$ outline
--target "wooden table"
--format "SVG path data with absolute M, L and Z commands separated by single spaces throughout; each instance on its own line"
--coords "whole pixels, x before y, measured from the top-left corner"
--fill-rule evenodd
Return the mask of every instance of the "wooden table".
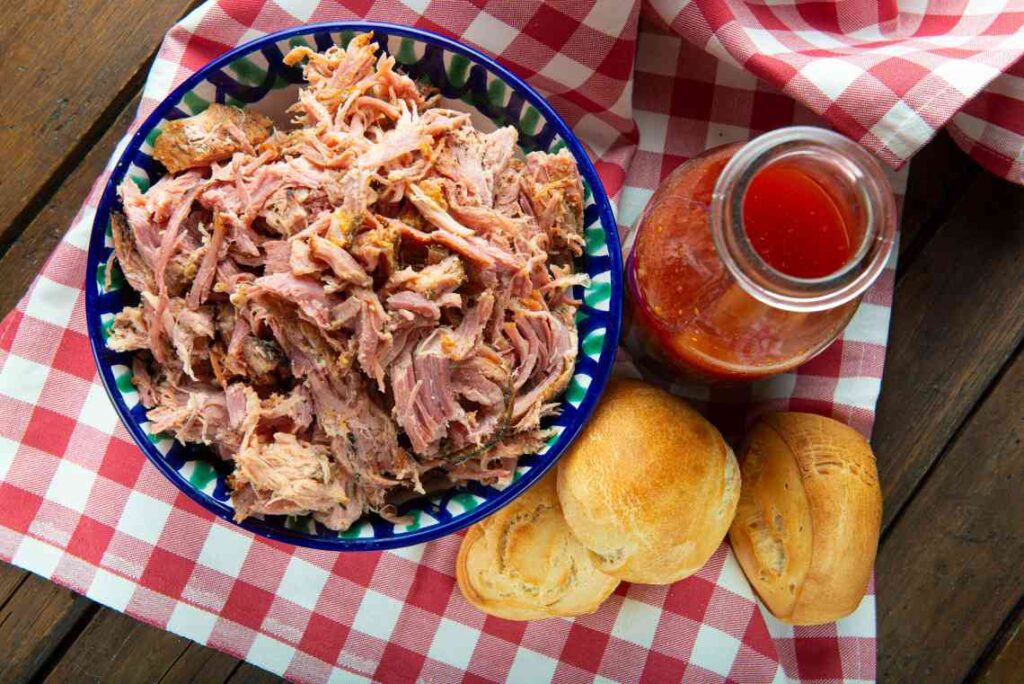
M 877 569 L 881 680 L 895 682 L 1024 682 L 1024 353 L 1024 190 L 984 173 L 943 134 L 916 157 L 911 173 L 903 219 L 894 316 L 874 442 L 885 496 L 884 527 Z M 133 115 L 147 70 L 163 33 L 196 2 L 189 0 L 113 3 L 60 0 L 17 0 L 0 18 L 0 161 L 0 313 L 12 309 L 64 231 Z M 271 681 L 277 678 L 231 657 L 137 622 L 21 570 L 0 563 L 0 681 Z

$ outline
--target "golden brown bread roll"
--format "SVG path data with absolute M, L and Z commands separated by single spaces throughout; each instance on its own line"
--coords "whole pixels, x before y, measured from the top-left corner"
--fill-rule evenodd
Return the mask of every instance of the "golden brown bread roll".
M 555 475 L 552 471 L 505 508 L 469 528 L 459 550 L 456 569 L 458 585 L 468 602 L 487 613 L 510 620 L 531 620 L 557 616 L 570 617 L 594 612 L 616 587 L 620 581 L 597 571 L 587 551 L 573 536 L 563 518 L 556 491 Z
M 882 504 L 874 455 L 865 439 L 858 432 L 844 424 L 822 416 L 800 413 L 776 413 L 764 417 L 754 425 L 740 453 L 743 488 L 730 536 L 732 547 L 746 576 L 771 612 L 782 621 L 798 625 L 820 624 L 833 621 L 856 610 L 869 582 L 876 553 L 880 529 Z
M 695 573 L 717 549 L 727 532 L 735 510 L 740 488 L 739 470 L 734 455 L 718 431 L 684 401 L 651 385 L 631 380 L 613 380 L 591 420 L 559 463 L 558 488 L 564 516 L 577 538 L 591 551 L 598 569 L 624 580 L 652 584 L 667 584 Z

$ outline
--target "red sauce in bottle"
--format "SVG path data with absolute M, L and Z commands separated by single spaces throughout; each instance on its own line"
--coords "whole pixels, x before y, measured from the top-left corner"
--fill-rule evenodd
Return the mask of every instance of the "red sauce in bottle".
M 717 148 L 683 165 L 667 177 L 649 203 L 638 224 L 636 240 L 627 264 L 627 330 L 625 342 L 635 359 L 667 364 L 685 377 L 706 380 L 750 380 L 792 369 L 823 349 L 837 337 L 854 313 L 859 299 L 822 311 L 792 311 L 773 307 L 752 296 L 738 284 L 721 259 L 711 235 L 709 212 L 716 181 L 739 145 Z M 849 263 L 854 253 L 847 213 L 815 179 L 801 172 L 798 167 L 782 165 L 765 167 L 751 180 L 743 197 L 743 226 L 751 246 L 769 266 L 791 277 L 816 278 L 830 275 Z
M 851 243 L 844 217 L 828 192 L 816 181 L 798 168 L 779 165 L 767 167 L 753 177 L 743 200 L 744 229 L 755 251 L 772 267 L 788 275 L 803 278 L 821 278 L 837 271 L 848 262 L 852 254 Z

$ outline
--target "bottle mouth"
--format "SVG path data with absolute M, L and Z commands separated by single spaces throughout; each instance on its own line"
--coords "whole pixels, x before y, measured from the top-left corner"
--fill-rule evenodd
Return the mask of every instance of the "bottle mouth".
M 892 190 L 878 162 L 862 147 L 846 137 L 825 129 L 810 127 L 790 127 L 764 134 L 742 146 L 728 161 L 716 183 L 711 197 L 710 218 L 713 241 L 722 261 L 741 287 L 759 301 L 779 309 L 809 312 L 834 308 L 859 297 L 880 275 L 892 253 L 896 234 L 896 209 Z M 800 277 L 783 272 L 767 262 L 752 243 L 744 224 L 744 202 L 753 179 L 762 171 L 773 166 L 784 166 L 799 170 L 826 193 L 841 215 L 850 243 L 849 256 L 836 270 L 819 277 Z

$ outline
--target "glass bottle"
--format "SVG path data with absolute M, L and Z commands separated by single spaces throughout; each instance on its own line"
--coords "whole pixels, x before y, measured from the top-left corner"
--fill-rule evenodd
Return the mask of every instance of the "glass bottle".
M 793 369 L 827 348 L 849 323 L 865 290 L 879 277 L 891 253 L 896 235 L 896 209 L 892 190 L 879 164 L 864 148 L 837 133 L 814 127 L 792 127 L 772 131 L 746 143 L 714 148 L 678 167 L 662 182 L 639 219 L 626 266 L 626 319 L 624 343 L 640 367 L 709 382 L 752 380 Z

